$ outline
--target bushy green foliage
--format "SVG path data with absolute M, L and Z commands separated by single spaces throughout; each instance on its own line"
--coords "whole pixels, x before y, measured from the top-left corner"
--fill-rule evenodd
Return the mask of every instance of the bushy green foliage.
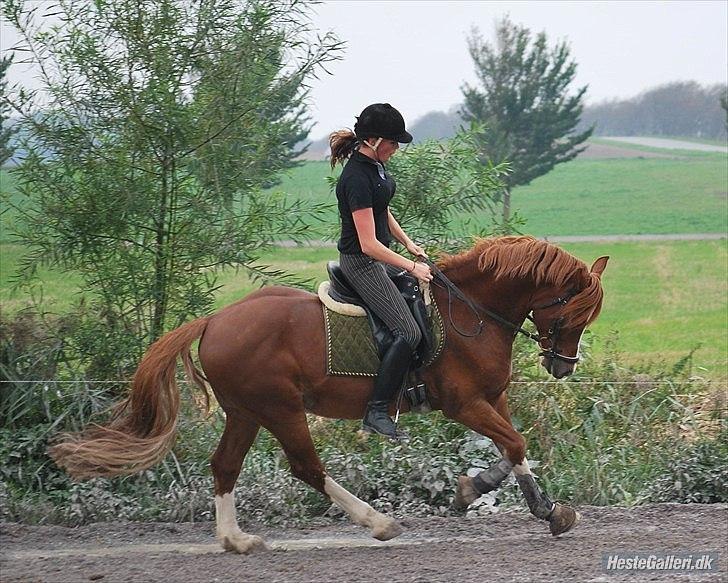
M 389 169 L 397 182 L 397 192 L 390 204 L 393 213 L 412 239 L 427 246 L 453 249 L 463 244 L 461 233 L 467 232 L 470 236 L 492 234 L 502 228 L 497 216 L 496 200 L 509 167 L 505 162 L 496 165 L 480 163 L 478 141 L 484 133 L 483 128 L 473 123 L 468 129 L 461 129 L 452 139 L 442 142 L 431 140 L 412 146 L 392 157 L 389 163 Z M 460 229 L 454 229 L 453 219 L 464 212 L 477 219 L 478 227 L 469 221 Z
M 679 362 L 672 369 L 646 364 L 628 367 L 621 362 L 621 354 L 612 347 L 602 358 L 578 366 L 577 373 L 564 382 L 533 382 L 534 371 L 523 366 L 520 379 L 516 380 L 509 391 L 514 420 L 528 441 L 530 454 L 543 461 L 541 473 L 546 489 L 556 497 L 575 502 L 600 505 L 640 503 L 652 499 L 651 484 L 661 481 L 673 468 L 675 463 L 691 464 L 695 442 L 702 440 L 716 446 L 720 437 L 711 427 L 726 414 L 712 400 L 713 385 L 698 378 L 690 378 Z M 697 477 L 685 487 L 694 496 L 698 496 L 706 482 Z M 715 451 L 713 461 L 723 458 L 723 466 L 728 460 L 724 446 Z M 723 499 L 728 499 L 728 491 L 723 490 Z
M 182 0 L 102 1 L 72 0 L 58 4 L 58 26 L 48 26 L 33 17 L 35 10 L 20 0 L 3 1 L 4 17 L 15 26 L 42 74 L 43 94 L 21 88 L 2 98 L 20 116 L 19 146 L 27 153 L 22 165 L 13 171 L 17 183 L 15 236 L 29 249 L 20 267 L 21 280 L 28 282 L 43 264 L 77 272 L 83 278 L 87 304 L 97 317 L 84 320 L 78 343 L 88 345 L 94 337 L 103 337 L 117 361 L 138 362 L 147 346 L 166 331 L 210 310 L 217 287 L 217 271 L 224 267 L 242 268 L 263 277 L 280 276 L 256 264 L 258 250 L 279 238 L 305 239 L 308 227 L 301 218 L 317 212 L 315 205 L 289 200 L 279 193 L 262 193 L 298 153 L 293 147 L 308 131 L 305 115 L 306 81 L 337 55 L 340 44 L 330 34 L 311 41 L 308 3 L 287 0 L 217 1 L 190 4 Z M 96 361 L 95 372 L 111 377 L 117 371 L 105 368 L 103 355 Z
M 655 367 L 630 368 L 623 365 L 616 351 L 599 360 L 588 359 L 568 381 L 546 381 L 530 345 L 519 343 L 514 365 L 517 373 L 509 391 L 514 423 L 527 439 L 529 458 L 542 486 L 552 498 L 580 504 L 634 504 L 647 501 L 702 502 L 728 501 L 725 403 L 711 386 L 674 373 L 660 373 Z M 61 426 L 71 428 L 87 421 L 90 410 L 102 421 L 105 402 L 77 403 L 58 424 L 29 417 L 29 424 L 0 429 L 0 519 L 70 524 L 122 518 L 133 520 L 210 520 L 213 516 L 212 481 L 208 463 L 224 427 L 220 410 L 205 419 L 192 407 L 190 395 L 185 394 L 179 437 L 172 453 L 158 466 L 134 476 L 74 483 L 46 458 L 46 446 Z M 400 515 L 451 515 L 457 476 L 488 467 L 499 458 L 491 442 L 435 412 L 425 416 L 406 415 L 399 420 L 411 440 L 397 445 L 373 436 L 359 437 L 359 422 L 310 418 L 312 434 L 325 467 L 339 483 L 380 510 Z M 275 439 L 263 430 L 247 457 L 235 491 L 241 522 L 297 523 L 340 516 L 327 499 L 291 476 L 286 459 Z M 526 509 L 516 485 L 507 482 L 476 511 L 489 512 L 500 507 Z M 61 390 L 70 399 L 82 400 L 84 396 Z
M 675 450 L 665 452 L 664 466 L 665 470 L 646 490 L 644 498 L 656 502 L 704 503 L 728 502 L 728 420 L 724 417 L 720 422 L 720 429 L 713 435 L 701 435 L 695 441 L 686 442 L 678 441 Z
M 429 248 L 455 249 L 462 245 L 465 232 L 468 236 L 493 234 L 502 229 L 494 202 L 502 185 L 502 181 L 508 170 L 508 164 L 482 164 L 479 158 L 478 141 L 484 130 L 476 123 L 467 128 L 462 128 L 450 139 L 445 141 L 427 140 L 408 146 L 395 154 L 386 165 L 397 183 L 396 193 L 390 204 L 393 214 L 411 238 L 419 244 Z M 326 238 L 337 239 L 339 234 L 339 220 L 335 219 L 325 234 Z M 331 194 L 335 188 L 338 174 L 326 178 Z M 466 213 L 474 218 L 454 226 L 454 220 Z
M 11 137 L 14 132 L 14 128 L 8 127 L 7 122 L 9 118 L 8 113 L 10 109 L 8 105 L 0 97 L 0 167 L 13 155 L 13 149 L 10 144 Z M 0 96 L 4 96 L 7 91 L 7 80 L 5 79 L 7 71 L 13 60 L 12 55 L 0 58 Z

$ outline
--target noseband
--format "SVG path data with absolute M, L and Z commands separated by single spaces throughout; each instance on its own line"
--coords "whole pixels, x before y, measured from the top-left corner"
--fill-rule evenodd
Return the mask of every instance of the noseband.
M 554 320 L 548 331 L 546 336 L 540 336 L 536 341 L 541 349 L 539 356 L 560 360 L 572 364 L 579 363 L 580 359 L 577 346 L 577 355 L 572 357 L 565 355 L 559 353 L 557 345 L 559 335 L 564 318 L 561 317 Z M 562 297 L 557 298 L 548 304 L 534 308 L 526 318 L 536 324 L 532 315 L 536 310 L 543 310 L 558 305 L 564 306 L 575 295 L 575 291 L 570 290 L 568 294 Z M 548 347 L 544 347 L 544 342 L 548 342 Z
M 448 290 L 448 314 L 451 326 L 460 336 L 471 337 L 477 336 L 482 332 L 484 323 L 480 316 L 481 312 L 506 327 L 514 330 L 514 334 L 522 334 L 531 340 L 537 343 L 541 350 L 539 356 L 560 360 L 572 364 L 578 363 L 580 359 L 578 352 L 576 356 L 568 356 L 559 353 L 557 345 L 558 338 L 564 318 L 557 318 L 552 324 L 545 336 L 533 333 L 474 302 L 469 298 L 447 278 L 441 270 L 428 258 L 421 255 L 420 259 L 426 263 L 431 269 L 435 278 Z M 452 299 L 453 295 L 468 306 L 479 320 L 476 333 L 471 334 L 465 333 L 458 329 L 452 318 Z M 550 308 L 558 305 L 565 306 L 575 294 L 575 290 L 570 290 L 565 296 L 556 298 L 547 304 L 533 308 L 526 318 L 535 324 L 533 312 Z M 544 346 L 544 342 L 548 342 L 548 346 Z

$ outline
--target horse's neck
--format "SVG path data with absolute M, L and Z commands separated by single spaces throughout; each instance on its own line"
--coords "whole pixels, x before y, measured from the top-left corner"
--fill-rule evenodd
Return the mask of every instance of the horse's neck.
M 475 268 L 461 267 L 456 270 L 449 270 L 446 275 L 466 296 L 481 306 L 494 312 L 511 322 L 519 325 L 524 321 L 529 310 L 534 290 L 532 285 L 525 281 L 506 277 L 495 280 L 491 274 L 482 272 Z M 445 290 L 444 295 L 445 301 L 447 301 L 447 293 Z

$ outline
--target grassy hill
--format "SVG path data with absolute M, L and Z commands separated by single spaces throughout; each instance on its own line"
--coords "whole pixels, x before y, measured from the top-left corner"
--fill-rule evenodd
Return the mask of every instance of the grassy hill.
M 616 234 L 646 234 L 724 232 L 728 231 L 728 165 L 724 154 L 680 152 L 657 158 L 646 157 L 655 149 L 627 145 L 626 150 L 645 151 L 645 158 L 580 158 L 558 166 L 550 173 L 535 180 L 529 185 L 516 188 L 513 193 L 513 210 L 527 221 L 524 231 L 537 236 Z M 331 173 L 328 163 L 323 161 L 309 161 L 289 173 L 278 188 L 291 196 L 332 203 L 329 221 L 337 221 L 333 195 L 329 190 L 326 179 Z M 469 220 L 476 227 L 487 226 L 488 218 L 463 214 L 452 228 L 463 233 Z M 609 144 L 617 151 L 620 145 Z

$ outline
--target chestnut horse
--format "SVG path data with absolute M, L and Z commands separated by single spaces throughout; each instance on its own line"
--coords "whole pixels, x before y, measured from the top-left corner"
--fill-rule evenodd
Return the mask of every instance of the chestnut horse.
M 94 424 L 78 435 L 68 435 L 49 452 L 58 464 L 76 478 L 132 474 L 159 462 L 173 446 L 180 397 L 175 381 L 177 357 L 181 357 L 189 379 L 204 390 L 207 380 L 226 415 L 225 429 L 211 462 L 214 479 L 217 536 L 225 549 L 245 553 L 266 546 L 261 538 L 243 533 L 237 523 L 233 492 L 243 461 L 262 425 L 278 439 L 289 461 L 292 474 L 316 489 L 348 513 L 355 523 L 370 528 L 373 537 L 385 541 L 402 533 L 399 525 L 347 491 L 328 475 L 314 448 L 307 423 L 306 412 L 325 417 L 355 419 L 362 417 L 371 389 L 371 378 L 326 376 L 323 310 L 317 295 L 291 288 L 268 286 L 210 316 L 194 320 L 163 336 L 150 347 L 134 376 L 130 393 L 106 428 Z M 475 305 L 519 327 L 530 314 L 538 331 L 543 367 L 557 379 L 573 373 L 583 329 L 599 315 L 603 294 L 600 279 L 608 258 L 599 258 L 590 269 L 584 263 L 551 244 L 528 237 L 504 237 L 479 240 L 469 251 L 442 259 L 438 267 Z M 514 327 L 482 316 L 486 323 L 475 336 L 457 332 L 477 323 L 467 304 L 450 300 L 446 288 L 433 286 L 433 297 L 445 319 L 446 343 L 440 357 L 423 372 L 431 406 L 454 420 L 493 440 L 504 455 L 500 461 L 474 478 L 459 477 L 455 503 L 464 508 L 482 493 L 495 488 L 513 471 L 533 515 L 548 521 L 554 536 L 574 527 L 579 515 L 568 506 L 552 503 L 534 481 L 525 457 L 526 441 L 512 426 L 505 392 L 510 379 Z M 192 364 L 190 346 L 199 337 L 198 355 L 205 377 Z

